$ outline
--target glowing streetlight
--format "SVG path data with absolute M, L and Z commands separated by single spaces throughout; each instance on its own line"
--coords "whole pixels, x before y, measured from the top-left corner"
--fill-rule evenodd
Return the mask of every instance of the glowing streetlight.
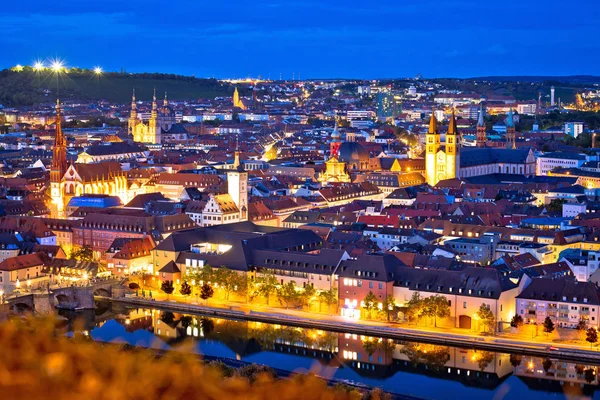
M 19 279 L 17 279 L 16 282 L 15 287 L 16 285 L 16 289 L 20 289 L 21 284 L 20 283 Z
M 99 66 L 97 66 L 93 68 L 93 72 L 97 75 L 101 75 L 103 72 L 102 68 Z
M 20 72 L 23 71 L 24 67 L 20 64 L 17 64 L 14 68 L 14 69 L 16 72 Z
M 65 67 L 62 61 L 58 60 L 54 60 L 53 62 L 52 60 L 51 66 L 50 66 L 53 71 L 59 73 L 57 72 L 61 72 Z
M 36 61 L 33 65 L 33 69 L 37 72 L 42 71 L 45 69 L 45 65 L 40 61 Z

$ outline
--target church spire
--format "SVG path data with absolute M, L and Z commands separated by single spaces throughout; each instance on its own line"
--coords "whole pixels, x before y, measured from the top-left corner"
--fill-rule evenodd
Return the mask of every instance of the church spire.
M 433 109 L 432 110 L 432 111 L 429 124 L 429 128 L 428 133 L 431 134 L 436 134 L 438 133 L 437 126 L 437 121 L 435 117 L 435 113 Z
M 152 105 L 151 116 L 152 119 L 156 119 L 157 117 L 157 103 L 156 92 L 156 88 L 154 88 L 153 99 Z
M 66 140 L 63 134 L 61 124 L 62 120 L 60 102 L 57 98 L 56 107 L 56 123 L 55 140 L 53 150 L 53 156 L 51 168 L 51 182 L 58 182 L 62 179 L 67 168 L 66 149 Z
M 480 127 L 485 126 L 484 119 L 484 113 L 483 104 L 480 104 L 480 107 L 478 115 L 478 121 L 477 126 Z
M 510 106 L 509 112 L 507 118 L 507 127 L 514 127 L 514 123 L 513 112 L 512 106 Z
M 452 113 L 449 123 L 447 134 L 450 135 L 457 135 L 458 132 L 456 124 L 455 113 L 453 108 Z
M 511 106 L 507 117 L 506 132 L 506 149 L 516 149 L 516 130 L 514 122 L 512 106 Z
M 167 91 L 165 91 L 165 95 L 163 104 L 164 106 L 168 106 Z
M 239 134 L 236 134 L 236 145 L 234 154 L 234 158 L 233 169 L 237 169 L 236 170 L 240 167 L 240 161 L 239 142 Z
M 487 138 L 486 127 L 484 119 L 484 110 L 483 105 L 481 103 L 478 117 L 478 121 L 476 129 L 476 147 L 485 147 Z

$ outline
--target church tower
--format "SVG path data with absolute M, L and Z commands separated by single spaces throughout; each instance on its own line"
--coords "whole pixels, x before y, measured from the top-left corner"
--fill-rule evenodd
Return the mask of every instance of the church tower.
M 449 123 L 449 124 L 445 142 L 446 156 L 445 179 L 459 178 L 460 158 L 460 136 L 457 129 L 454 109 Z
M 511 106 L 507 117 L 506 132 L 506 149 L 516 149 L 516 130 L 513 117 L 513 111 Z
M 65 207 L 63 193 L 61 186 L 61 182 L 67 169 L 66 146 L 66 140 L 62 131 L 61 124 L 61 110 L 59 101 L 57 98 L 56 109 L 56 129 L 55 140 L 53 150 L 53 156 L 50 173 L 50 182 L 51 196 L 53 207 L 52 211 L 55 217 L 59 217 L 63 216 Z
M 440 136 L 437 127 L 437 121 L 434 113 L 432 109 L 428 132 L 427 132 L 426 136 L 426 180 L 429 185 L 434 186 L 438 182 L 437 173 L 437 154 L 440 148 Z
M 144 142 L 151 143 L 160 143 L 159 137 L 160 133 L 160 128 L 158 122 L 158 114 L 156 92 L 156 88 L 154 88 L 151 116 L 148 123 L 148 136 Z
M 487 138 L 486 133 L 486 127 L 484 119 L 484 113 L 483 104 L 481 104 L 478 117 L 478 121 L 476 131 L 476 147 L 485 147 Z
M 134 136 L 135 132 L 135 127 L 139 122 L 137 114 L 137 110 L 135 94 L 135 89 L 133 89 L 131 108 L 130 116 L 128 120 L 128 131 L 129 135 Z
M 236 138 L 236 147 L 234 159 L 234 169 L 227 171 L 227 177 L 228 193 L 231 197 L 240 211 L 239 221 L 248 221 L 248 174 L 244 169 L 240 162 L 239 142 Z
M 341 145 L 341 136 L 338 127 L 337 118 L 335 121 L 335 126 L 333 131 L 331 135 L 330 150 L 330 157 L 334 157 L 336 158 L 338 157 L 339 149 Z

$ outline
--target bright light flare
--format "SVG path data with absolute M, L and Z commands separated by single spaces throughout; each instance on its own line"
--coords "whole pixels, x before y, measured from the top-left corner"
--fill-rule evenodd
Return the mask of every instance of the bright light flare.
M 93 68 L 93 72 L 97 75 L 101 75 L 103 72 L 102 68 L 99 66 L 97 66 Z
M 36 61 L 33 65 L 33 69 L 38 72 L 44 70 L 45 68 L 45 67 L 44 63 L 40 61 Z
M 14 68 L 15 71 L 19 72 L 23 71 L 24 67 L 20 64 L 17 64 Z
M 50 67 L 54 72 L 58 72 L 56 73 L 63 71 L 65 68 L 64 63 L 60 60 L 53 60 Z

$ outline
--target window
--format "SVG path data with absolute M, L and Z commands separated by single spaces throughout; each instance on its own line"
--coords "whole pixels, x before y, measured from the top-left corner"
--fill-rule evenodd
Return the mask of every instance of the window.
M 380 282 L 378 286 L 380 290 L 383 289 L 383 284 L 381 283 Z
M 466 309 L 467 307 L 467 302 L 465 302 L 467 301 L 463 302 L 463 308 Z
M 369 282 L 369 288 L 372 289 L 373 287 L 373 282 Z

